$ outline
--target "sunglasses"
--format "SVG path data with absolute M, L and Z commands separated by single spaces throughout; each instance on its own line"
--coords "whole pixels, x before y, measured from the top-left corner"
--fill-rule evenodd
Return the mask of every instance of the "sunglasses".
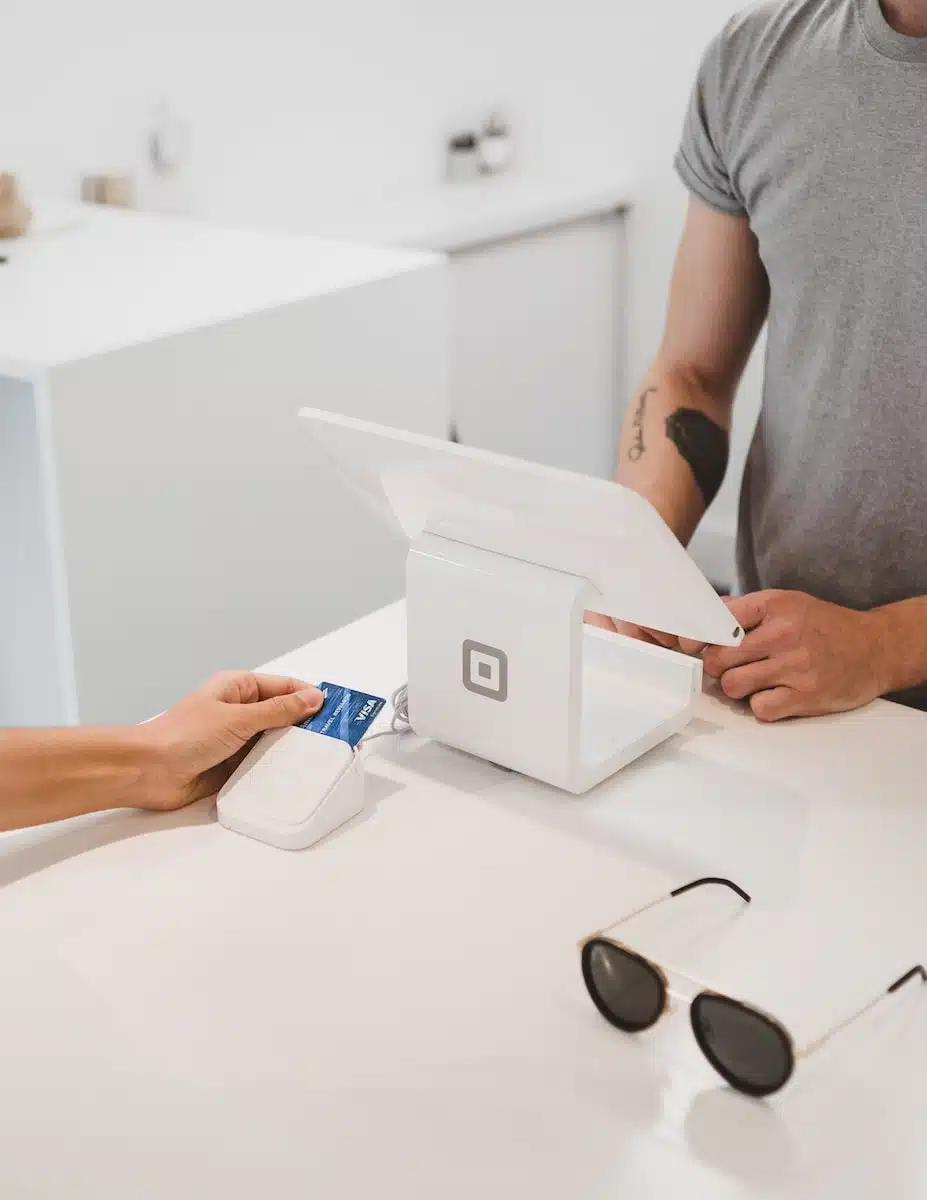
M 809 1044 L 797 1049 L 790 1034 L 779 1021 L 754 1006 L 706 988 L 699 979 L 674 971 L 703 989 L 690 1002 L 690 1020 L 696 1042 L 709 1063 L 730 1086 L 753 1097 L 764 1097 L 779 1091 L 790 1079 L 797 1059 L 806 1058 L 916 976 L 927 983 L 927 970 L 917 964 L 896 980 L 880 995 Z M 751 897 L 731 880 L 710 876 L 690 882 L 646 904 L 579 942 L 584 983 L 593 1001 L 604 1018 L 623 1032 L 636 1033 L 652 1027 L 668 1008 L 671 992 L 664 971 L 655 963 L 604 934 L 656 906 L 704 885 L 723 885 L 749 904 Z

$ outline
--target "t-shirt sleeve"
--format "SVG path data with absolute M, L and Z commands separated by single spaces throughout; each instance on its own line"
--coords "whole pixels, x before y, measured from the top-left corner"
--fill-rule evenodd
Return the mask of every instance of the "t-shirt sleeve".
M 720 99 L 720 78 L 723 35 L 713 41 L 703 57 L 691 95 L 679 147 L 674 162 L 675 170 L 689 191 L 711 207 L 724 213 L 743 214 L 745 209 L 734 185 L 725 158 Z

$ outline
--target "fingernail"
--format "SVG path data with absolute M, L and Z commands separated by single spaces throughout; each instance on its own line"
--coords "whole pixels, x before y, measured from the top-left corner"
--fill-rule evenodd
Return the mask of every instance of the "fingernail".
M 322 706 L 324 702 L 324 697 L 321 691 L 314 686 L 298 692 L 298 697 L 314 712 L 319 710 Z

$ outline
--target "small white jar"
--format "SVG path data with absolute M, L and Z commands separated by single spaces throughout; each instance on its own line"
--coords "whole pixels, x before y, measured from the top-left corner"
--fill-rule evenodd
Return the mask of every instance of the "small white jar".
M 492 116 L 485 125 L 479 143 L 480 166 L 483 172 L 489 174 L 497 174 L 506 170 L 511 163 L 513 152 L 511 131 L 507 124 L 498 116 Z

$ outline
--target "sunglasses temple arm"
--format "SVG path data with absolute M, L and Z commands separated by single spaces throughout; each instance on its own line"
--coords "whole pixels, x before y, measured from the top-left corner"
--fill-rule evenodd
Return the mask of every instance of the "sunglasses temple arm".
M 913 978 L 920 977 L 921 981 L 927 983 L 927 970 L 921 965 L 917 965 L 893 982 L 888 989 L 809 1044 L 803 1047 L 799 1052 L 799 1057 L 806 1058 L 813 1054 L 838 1034 L 843 1031 L 866 1015 L 883 1001 L 898 991 Z
M 650 901 L 639 907 L 633 911 L 624 915 L 597 931 L 596 936 L 606 933 L 631 920 L 639 915 L 660 905 L 672 898 L 672 892 Z
M 737 893 L 745 902 L 749 903 L 751 899 L 750 895 L 734 882 L 723 877 L 703 877 L 676 888 L 672 891 L 649 902 L 626 914 L 597 931 L 593 936 L 598 936 L 612 930 L 651 909 L 667 901 L 704 885 L 721 885 Z

